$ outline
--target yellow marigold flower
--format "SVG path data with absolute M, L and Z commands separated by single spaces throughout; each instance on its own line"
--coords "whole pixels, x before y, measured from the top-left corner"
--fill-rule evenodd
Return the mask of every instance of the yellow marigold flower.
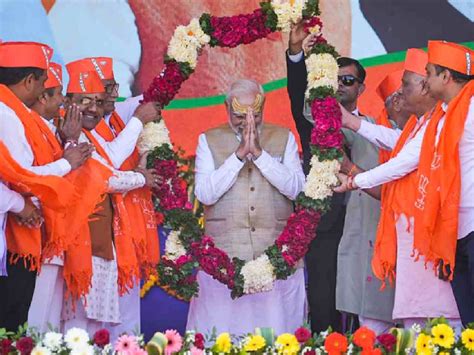
M 434 326 L 431 331 L 433 344 L 445 348 L 450 349 L 455 342 L 455 335 L 453 329 L 449 325 L 445 324 L 439 324 Z
M 432 338 L 428 335 L 421 333 L 418 337 L 416 341 L 416 351 L 417 355 L 431 355 L 432 353 L 432 346 L 433 348 L 432 342 Z
M 300 349 L 300 345 L 296 337 L 292 334 L 288 333 L 284 333 L 279 336 L 276 340 L 276 345 L 278 348 L 278 352 L 281 354 L 289 355 L 293 355 L 297 353 Z
M 246 343 L 244 347 L 245 352 L 250 352 L 257 351 L 265 347 L 266 343 L 264 338 L 260 335 L 252 335 Z
M 470 351 L 474 351 L 474 329 L 467 329 L 463 331 L 461 336 L 462 342 L 465 348 Z
M 217 349 L 219 352 L 228 353 L 230 352 L 232 345 L 230 334 L 226 332 L 227 333 L 222 333 L 217 337 L 215 345 L 216 345 Z

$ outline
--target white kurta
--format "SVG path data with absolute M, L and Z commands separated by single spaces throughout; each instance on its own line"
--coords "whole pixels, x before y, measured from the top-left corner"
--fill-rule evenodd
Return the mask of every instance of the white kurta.
M 7 275 L 6 265 L 7 259 L 7 248 L 6 244 L 5 231 L 6 217 L 8 212 L 12 212 L 17 213 L 22 211 L 25 205 L 24 199 L 21 195 L 14 191 L 10 190 L 7 186 L 0 182 L 0 277 Z
M 105 121 L 116 137 L 113 141 L 107 142 L 94 131 L 92 132 L 114 163 L 115 168 L 119 168 L 123 162 L 128 158 L 135 148 L 139 135 L 143 129 L 143 125 L 139 119 L 132 116 L 142 97 L 133 97 L 123 102 L 116 103 L 116 111 L 126 126 L 123 131 L 117 135 L 110 123 L 110 115 L 105 117 Z M 118 338 L 121 334 L 126 333 L 130 334 L 136 332 L 140 332 L 141 319 L 140 314 L 140 285 L 135 285 L 129 292 L 119 297 L 118 303 L 120 315 L 120 323 L 113 325 L 110 329 L 112 339 Z
M 417 262 L 412 258 L 413 244 L 413 218 L 409 226 L 407 217 L 403 214 L 396 218 L 397 244 L 397 258 L 394 307 L 392 315 L 394 319 L 404 320 L 414 318 L 422 318 L 442 316 L 452 319 L 458 319 L 459 315 L 450 283 L 442 281 L 435 276 L 430 264 L 426 269 L 423 262 Z M 370 188 L 385 183 L 402 178 L 417 169 L 424 135 L 428 122 L 425 122 L 414 137 L 410 137 L 398 155 L 384 164 L 356 176 L 354 181 L 361 188 Z M 390 146 L 394 146 L 395 133 L 391 135 L 381 127 L 362 125 L 358 133 L 363 133 L 366 138 L 374 141 L 379 140 Z M 423 292 L 413 293 L 413 284 L 419 285 Z M 441 131 L 443 123 L 441 121 L 438 130 L 438 138 Z M 437 294 L 436 298 L 426 296 Z M 420 118 L 419 122 L 424 121 Z
M 214 326 L 218 332 L 230 332 L 234 334 L 244 334 L 253 331 L 255 327 L 273 327 L 277 333 L 292 332 L 304 322 L 306 314 L 306 296 L 303 269 L 298 269 L 296 273 L 286 280 L 280 280 L 276 282 L 272 291 L 258 294 L 246 295 L 236 300 L 231 300 L 229 289 L 202 271 L 198 272 L 199 294 L 191 300 L 188 316 L 187 329 L 196 329 L 201 332 L 210 332 Z M 204 204 L 213 204 L 218 200 L 233 186 L 244 163 L 239 160 L 233 152 L 218 169 L 215 169 L 214 161 L 205 136 L 203 133 L 199 138 L 196 156 L 196 196 Z M 273 157 L 264 151 L 260 157 L 253 162 L 266 179 L 284 195 L 294 200 L 303 187 L 305 178 L 302 169 L 294 136 L 290 132 L 283 160 L 279 157 Z

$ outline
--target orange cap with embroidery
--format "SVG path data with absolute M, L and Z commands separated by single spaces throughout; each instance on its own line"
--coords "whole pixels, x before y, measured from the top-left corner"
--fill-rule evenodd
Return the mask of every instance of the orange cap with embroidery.
M 53 53 L 52 48 L 45 44 L 34 42 L 0 42 L 0 67 L 20 68 L 25 67 L 32 67 L 47 70 Z
M 68 72 L 84 71 L 96 71 L 100 79 L 107 80 L 114 79 L 113 68 L 113 62 L 112 58 L 108 57 L 90 57 L 71 62 L 66 65 Z
M 440 65 L 466 75 L 474 75 L 474 51 L 467 47 L 455 43 L 443 41 L 428 41 L 428 61 L 432 64 Z
M 62 74 L 62 66 L 56 63 L 52 62 L 51 62 L 47 72 L 48 77 L 44 85 L 45 89 L 57 87 L 63 85 Z
M 75 94 L 73 93 L 83 94 L 104 93 L 105 89 L 98 74 L 94 71 L 79 71 L 75 72 L 69 72 L 69 81 L 67 89 L 67 94 Z
M 417 48 L 409 48 L 406 53 L 406 56 L 404 64 L 404 70 L 413 72 L 422 76 L 426 76 L 426 65 L 428 62 L 428 53 L 421 49 Z
M 398 70 L 387 75 L 380 83 L 376 89 L 376 91 L 380 98 L 385 102 L 387 98 L 393 94 L 401 87 L 401 83 L 403 72 L 403 70 Z

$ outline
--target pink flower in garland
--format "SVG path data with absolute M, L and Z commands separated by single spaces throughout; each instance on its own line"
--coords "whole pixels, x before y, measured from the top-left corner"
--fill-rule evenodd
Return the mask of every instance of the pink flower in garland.
M 154 166 L 159 175 L 165 179 L 169 179 L 174 177 L 177 176 L 178 172 L 177 163 L 175 160 L 163 160 L 157 159 L 155 162 L 155 166 Z
M 227 17 L 211 17 L 210 22 L 213 29 L 212 37 L 217 40 L 219 46 L 232 48 L 242 44 L 248 44 L 265 37 L 272 31 L 265 26 L 266 16 L 259 8 L 250 14 Z
M 304 22 L 304 28 L 307 33 L 309 33 L 311 29 L 317 26 L 319 26 L 319 31 L 321 31 L 323 27 L 322 21 L 321 21 L 319 17 L 315 16 Z M 322 38 L 322 36 L 318 36 L 318 38 Z M 323 39 L 325 44 L 327 41 Z
M 120 336 L 117 340 L 115 344 L 114 349 L 116 352 L 128 354 L 130 352 L 134 351 L 139 348 L 138 344 L 135 337 L 134 336 L 126 335 L 127 334 Z
M 312 103 L 311 110 L 315 124 L 311 134 L 311 144 L 324 148 L 337 148 L 341 147 L 343 138 L 342 134 L 340 131 L 342 124 L 342 114 L 337 100 L 333 97 L 327 97 L 324 99 L 315 99 Z

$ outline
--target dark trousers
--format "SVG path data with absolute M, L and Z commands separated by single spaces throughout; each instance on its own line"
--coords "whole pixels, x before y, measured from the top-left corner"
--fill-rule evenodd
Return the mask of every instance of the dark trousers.
M 471 232 L 469 235 L 457 241 L 456 259 L 456 263 L 454 271 L 453 280 L 451 284 L 463 325 L 466 326 L 470 323 L 474 322 L 474 232 Z
M 308 299 L 310 315 L 311 328 L 313 333 L 324 331 L 330 326 L 336 331 L 342 331 L 342 322 L 341 313 L 336 310 L 336 287 L 337 265 L 337 256 L 339 243 L 342 236 L 344 223 L 345 212 L 345 208 L 341 208 L 336 217 L 337 221 L 332 226 L 329 230 L 318 231 L 316 237 L 312 242 L 309 250 L 305 257 L 308 279 Z
M 0 328 L 5 328 L 10 331 L 16 331 L 20 325 L 22 325 L 27 321 L 29 308 L 32 300 L 36 279 L 36 272 L 28 269 L 28 263 L 25 264 L 22 258 L 15 264 L 7 264 L 7 268 L 8 276 L 4 276 L 0 277 Z

